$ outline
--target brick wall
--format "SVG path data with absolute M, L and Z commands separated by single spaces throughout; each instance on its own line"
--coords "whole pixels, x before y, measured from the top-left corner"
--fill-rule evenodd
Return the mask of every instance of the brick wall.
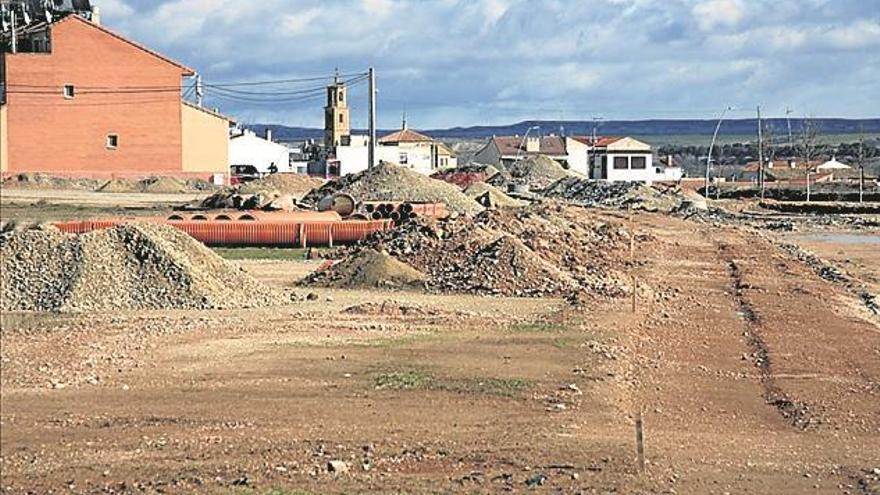
M 179 88 L 184 69 L 145 51 L 102 30 L 79 18 L 67 18 L 52 26 L 52 54 L 31 53 L 6 54 L 7 96 L 8 172 L 40 172 L 82 175 L 116 173 L 123 175 L 137 175 L 141 173 L 171 174 L 182 172 L 181 111 Z M 94 93 L 117 87 L 160 87 L 170 89 L 164 92 Z M 71 99 L 65 98 L 63 90 L 65 84 L 74 84 L 76 95 Z M 107 147 L 108 134 L 118 135 L 118 145 L 115 150 Z M 24 94 L 27 90 L 42 94 Z

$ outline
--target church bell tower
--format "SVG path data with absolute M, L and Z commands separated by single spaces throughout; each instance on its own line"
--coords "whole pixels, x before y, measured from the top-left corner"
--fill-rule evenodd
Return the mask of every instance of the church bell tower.
M 350 122 L 350 113 L 347 100 L 347 91 L 345 85 L 339 78 L 338 72 L 332 84 L 327 87 L 327 103 L 325 107 L 325 147 L 331 148 L 338 146 L 343 143 L 343 139 L 347 140 L 351 133 Z

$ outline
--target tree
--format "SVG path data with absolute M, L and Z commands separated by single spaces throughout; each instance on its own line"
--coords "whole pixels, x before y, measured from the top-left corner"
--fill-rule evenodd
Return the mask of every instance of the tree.
M 811 118 L 805 118 L 802 123 L 801 132 L 799 138 L 799 150 L 805 162 L 806 194 L 806 201 L 809 202 L 811 194 L 810 183 L 810 176 L 813 171 L 814 163 L 812 163 L 818 155 L 819 149 L 819 131 L 818 126 L 815 120 Z

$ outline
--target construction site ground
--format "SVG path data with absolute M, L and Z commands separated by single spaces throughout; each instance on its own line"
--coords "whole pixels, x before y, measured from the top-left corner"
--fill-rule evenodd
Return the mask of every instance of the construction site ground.
M 311 297 L 281 308 L 226 311 L 123 312 L 107 314 L 2 314 L 0 485 L 4 493 L 483 493 L 487 492 L 620 493 L 880 493 L 880 322 L 847 287 L 830 282 L 776 246 L 775 242 L 798 242 L 875 289 L 880 272 L 880 250 L 843 238 L 759 233 L 740 227 L 719 227 L 658 214 L 635 214 L 636 229 L 653 240 L 635 248 L 639 292 L 634 313 L 630 298 L 597 300 L 578 306 L 550 298 L 521 299 L 295 287 L 296 280 L 318 267 L 318 261 L 244 259 L 236 262 L 267 283 Z M 635 419 L 639 410 L 643 417 L 645 468 L 642 473 L 636 456 Z M 625 213 L 605 212 L 600 215 L 625 219 Z

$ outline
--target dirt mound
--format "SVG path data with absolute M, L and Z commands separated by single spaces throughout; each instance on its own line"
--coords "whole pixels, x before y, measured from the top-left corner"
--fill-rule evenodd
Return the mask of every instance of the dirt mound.
M 660 189 L 642 183 L 632 182 L 613 182 L 593 181 L 577 177 L 567 177 L 559 180 L 547 187 L 542 193 L 546 197 L 561 199 L 586 206 L 599 207 L 625 208 L 629 207 L 651 211 L 658 211 L 671 212 L 680 207 L 683 198 L 678 188 L 666 188 Z
M 591 293 L 615 297 L 625 295 L 627 286 L 626 275 L 619 269 L 625 264 L 628 254 L 629 233 L 622 224 L 614 223 L 599 218 L 584 209 L 551 202 L 534 204 L 527 207 L 514 210 L 488 211 L 478 216 L 477 221 L 489 228 L 503 230 L 521 240 L 524 245 L 576 280 L 581 287 Z
M 459 265 L 457 270 L 448 273 L 434 285 L 439 291 L 467 292 L 496 295 L 533 296 L 556 295 L 564 295 L 576 290 L 577 284 L 571 277 L 554 266 L 512 236 L 503 233 L 501 237 L 471 254 L 465 262 Z
M 443 313 L 439 310 L 392 300 L 385 300 L 380 303 L 374 302 L 368 302 L 348 307 L 343 310 L 343 312 L 349 314 L 375 316 L 436 316 Z
M 455 185 L 461 188 L 466 188 L 475 183 L 485 181 L 498 173 L 498 169 L 491 165 L 487 165 L 471 163 L 471 164 L 462 165 L 458 167 L 437 172 L 431 175 L 432 178 L 444 181 Z
M 571 177 L 572 173 L 567 170 L 558 162 L 546 156 L 538 155 L 518 160 L 486 181 L 495 186 L 506 189 L 512 185 L 526 186 L 531 190 L 542 190 L 560 179 Z
M 297 208 L 296 204 L 308 193 L 322 184 L 322 179 L 296 174 L 273 174 L 261 179 L 236 186 L 223 188 L 201 202 L 201 206 L 209 208 L 266 209 L 291 211 Z
M 492 185 L 484 182 L 476 182 L 468 186 L 464 191 L 465 194 L 474 199 L 483 206 L 488 208 L 493 207 L 498 208 L 515 207 L 526 206 L 528 202 L 516 199 L 511 197 Z
M 326 270 L 314 273 L 304 281 L 305 285 L 342 288 L 423 288 L 427 278 L 424 274 L 411 266 L 385 253 L 370 249 L 364 249 Z
M 483 210 L 477 202 L 463 194 L 458 188 L 451 184 L 431 178 L 398 165 L 383 162 L 375 167 L 357 174 L 348 175 L 327 183 L 304 198 L 305 201 L 316 204 L 324 197 L 335 192 L 349 193 L 359 201 L 399 201 L 422 202 L 441 202 L 446 204 L 451 212 L 462 214 L 476 214 Z
M 71 178 L 61 177 L 40 173 L 21 173 L 3 179 L 1 184 L 3 188 L 38 189 L 69 190 L 95 190 L 103 182 L 93 179 Z
M 504 210 L 488 210 L 473 218 L 465 217 L 452 221 L 436 222 L 423 219 L 403 225 L 391 231 L 374 234 L 364 243 L 365 247 L 381 250 L 425 273 L 428 279 L 425 285 L 429 291 L 445 293 L 465 293 L 512 296 L 567 295 L 583 291 L 587 297 L 620 297 L 628 292 L 627 278 L 623 272 L 627 262 L 629 235 L 622 224 L 602 219 L 582 208 L 551 202 Z M 356 255 L 363 247 L 341 249 L 337 254 L 342 257 Z
M 285 298 L 244 273 L 240 268 L 224 260 L 203 245 L 177 229 L 153 224 L 131 224 L 80 235 L 64 234 L 53 227 L 17 232 L 5 239 L 0 250 L 0 265 L 2 269 L 2 308 L 6 311 L 106 311 L 110 310 L 239 308 L 263 306 L 283 303 Z
M 145 179 L 138 182 L 138 189 L 143 192 L 150 193 L 181 193 L 188 192 L 189 190 L 187 183 L 178 179 L 170 177 L 154 177 Z

